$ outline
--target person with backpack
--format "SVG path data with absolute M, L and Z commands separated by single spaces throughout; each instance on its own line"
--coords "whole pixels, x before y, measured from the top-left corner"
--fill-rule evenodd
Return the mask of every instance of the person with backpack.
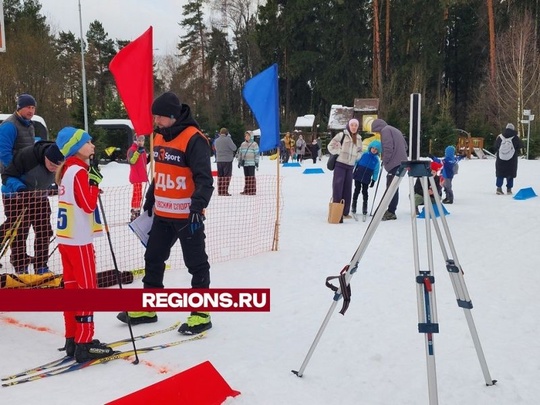
M 496 169 L 496 195 L 504 195 L 502 188 L 505 178 L 506 180 L 506 184 L 507 194 L 511 195 L 514 181 L 517 176 L 518 156 L 517 151 L 523 147 L 522 141 L 517 135 L 517 131 L 512 123 L 508 123 L 503 133 L 498 135 L 495 141 L 496 159 L 495 167 Z

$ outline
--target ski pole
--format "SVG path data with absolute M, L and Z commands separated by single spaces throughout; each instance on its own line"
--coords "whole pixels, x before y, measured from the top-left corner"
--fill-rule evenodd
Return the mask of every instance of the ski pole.
M 117 281 L 120 289 L 122 289 L 122 283 L 117 263 L 109 230 L 101 197 L 100 191 L 98 197 L 99 209 L 101 213 L 103 219 L 103 223 L 107 237 L 108 242 L 117 278 Z M 131 323 L 128 313 L 125 310 L 127 320 L 128 328 L 130 333 L 130 337 L 132 342 L 135 359 L 132 363 L 134 364 L 138 364 L 139 360 L 136 346 Z M 90 155 L 90 164 L 97 167 L 97 162 L 94 161 L 94 155 Z
M 379 186 L 380 181 L 382 176 L 381 177 L 381 173 L 379 173 L 379 174 L 375 191 L 373 198 L 372 204 L 370 212 L 370 216 L 372 216 L 373 212 L 373 208 L 374 206 L 375 200 Z
M 56 244 L 56 245 L 50 253 L 48 257 L 48 259 L 50 259 L 54 253 L 58 248 L 58 244 Z M 49 244 L 55 241 L 56 237 L 56 234 L 51 240 L 49 243 Z

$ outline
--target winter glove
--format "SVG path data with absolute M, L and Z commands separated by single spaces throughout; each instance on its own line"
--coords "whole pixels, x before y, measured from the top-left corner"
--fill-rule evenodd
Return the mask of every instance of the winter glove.
M 150 217 L 152 216 L 154 204 L 155 204 L 155 198 L 154 194 L 155 184 L 156 183 L 152 182 L 149 187 L 146 193 L 146 199 L 143 206 L 143 211 L 146 211 Z
M 137 149 L 137 153 L 138 151 L 140 155 L 141 154 L 145 152 L 145 151 L 144 147 L 140 147 Z
M 58 185 L 55 183 L 53 183 L 48 186 L 47 191 L 49 196 L 53 196 L 58 195 Z
M 370 188 L 374 187 L 375 183 L 375 182 L 373 179 L 370 183 Z
M 255 164 L 256 169 L 258 170 L 259 166 L 259 164 L 257 161 Z
M 91 165 L 88 170 L 89 183 L 90 185 L 99 186 L 99 185 L 103 178 L 103 176 L 97 166 Z
M 155 202 L 155 200 L 152 196 L 151 198 L 147 196 L 147 197 L 143 206 L 143 211 L 145 211 L 149 213 L 147 214 L 151 217 L 153 213 L 153 209 Z
M 206 218 L 205 218 L 204 214 L 203 214 L 199 212 L 190 211 L 188 222 L 189 229 L 191 234 L 195 234 L 202 226 L 203 228 L 203 223 Z

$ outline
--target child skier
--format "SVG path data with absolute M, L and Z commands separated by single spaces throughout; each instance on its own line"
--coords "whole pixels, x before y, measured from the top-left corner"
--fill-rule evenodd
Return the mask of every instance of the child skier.
M 100 191 L 98 186 L 103 178 L 98 168 L 89 165 L 90 156 L 94 154 L 94 146 L 91 142 L 91 136 L 83 130 L 65 126 L 58 134 L 56 144 L 66 159 L 57 170 L 56 181 L 59 187 L 58 193 L 57 240 L 62 262 L 64 289 L 97 289 L 95 253 L 92 238 L 99 235 L 102 229 L 97 209 L 98 199 Z M 93 340 L 94 330 L 93 311 L 64 311 L 66 345 L 65 349 L 68 356 L 75 356 L 75 360 L 79 363 L 108 356 L 113 353 L 113 349 L 98 340 Z
M 133 187 L 131 203 L 131 213 L 130 222 L 131 222 L 140 216 L 140 211 L 142 199 L 142 184 L 148 181 L 146 166 L 148 161 L 147 154 L 144 147 L 145 137 L 144 135 L 135 135 L 133 143 L 127 152 L 127 158 L 130 168 L 129 180 Z
M 375 140 L 369 143 L 367 151 L 362 154 L 360 158 L 356 163 L 353 173 L 353 177 L 355 186 L 352 202 L 352 209 L 353 217 L 357 220 L 356 212 L 358 196 L 362 191 L 363 200 L 362 209 L 363 221 L 365 221 L 367 216 L 368 194 L 368 187 L 373 187 L 379 175 L 380 167 L 380 162 L 379 155 L 381 148 L 381 141 Z
M 446 204 L 453 204 L 454 199 L 454 195 L 453 191 L 452 182 L 454 175 L 458 173 L 459 166 L 458 162 L 462 157 L 458 157 L 454 154 L 456 150 L 454 146 L 450 145 L 445 148 L 445 154 L 444 158 L 440 159 L 434 156 L 430 156 L 434 162 L 441 163 L 443 164 L 442 172 L 442 176 L 443 180 L 442 185 L 444 189 L 445 194 L 445 198 L 442 202 Z

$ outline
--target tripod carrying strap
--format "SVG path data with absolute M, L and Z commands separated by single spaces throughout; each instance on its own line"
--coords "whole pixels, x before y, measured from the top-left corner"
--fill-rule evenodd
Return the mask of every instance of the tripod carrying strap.
M 340 294 L 337 293 L 335 298 L 336 302 L 339 298 L 339 295 L 343 296 L 343 304 L 341 309 L 339 313 L 344 315 L 348 308 L 350 301 L 351 293 L 350 284 L 347 284 L 346 277 L 346 271 L 337 276 L 330 276 L 326 278 L 326 286 L 336 293 L 340 290 Z M 330 283 L 330 281 L 338 278 L 339 282 L 339 288 Z

